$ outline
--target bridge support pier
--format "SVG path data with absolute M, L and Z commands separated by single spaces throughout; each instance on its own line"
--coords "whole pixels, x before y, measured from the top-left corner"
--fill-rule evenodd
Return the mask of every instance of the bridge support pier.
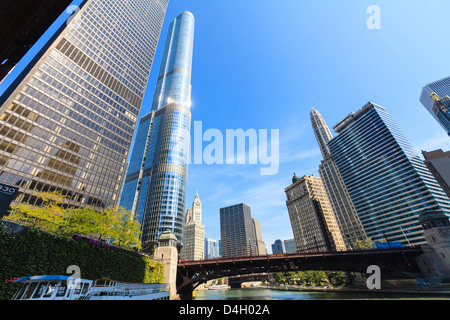
M 176 247 L 171 244 L 170 240 L 176 239 L 172 233 L 163 233 L 160 238 L 158 242 L 158 246 L 155 250 L 153 260 L 164 264 L 164 283 L 168 283 L 170 287 L 170 300 L 178 300 L 176 285 L 177 274 L 178 260 L 178 251 Z
M 186 300 L 188 301 L 193 300 L 193 291 L 189 291 L 187 290 L 185 291 L 184 291 L 180 293 L 178 293 L 179 299 L 184 301 Z

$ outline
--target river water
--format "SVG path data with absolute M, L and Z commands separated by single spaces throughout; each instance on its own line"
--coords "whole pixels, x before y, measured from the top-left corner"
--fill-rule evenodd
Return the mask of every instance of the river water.
M 427 294 L 412 294 L 368 292 L 311 292 L 289 291 L 284 291 L 261 288 L 245 288 L 245 289 L 211 290 L 195 291 L 195 300 L 335 300 L 360 299 L 364 300 L 381 299 L 421 299 L 419 300 L 428 299 L 436 300 L 444 299 L 449 300 L 450 296 L 434 296 Z

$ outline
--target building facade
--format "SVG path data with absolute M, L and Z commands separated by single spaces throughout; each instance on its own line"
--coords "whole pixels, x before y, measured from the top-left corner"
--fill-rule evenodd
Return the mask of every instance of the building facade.
M 242 203 L 226 207 L 220 209 L 220 222 L 221 244 L 221 255 L 223 258 L 232 257 L 257 255 L 257 250 L 253 227 L 250 207 Z
M 287 239 L 289 240 L 284 240 L 284 246 L 287 254 L 288 253 L 295 253 L 297 252 L 296 248 L 295 239 Z
M 355 248 L 357 245 L 357 241 L 361 241 L 366 240 L 366 235 L 356 210 L 354 206 L 337 167 L 329 149 L 328 143 L 333 137 L 329 128 L 320 113 L 316 110 L 312 108 L 310 115 L 311 123 L 323 157 L 323 159 L 319 167 L 319 173 L 322 180 L 334 213 L 336 217 L 343 238 L 347 248 Z
M 286 252 L 285 249 L 284 242 L 282 240 L 278 239 L 271 245 L 272 250 L 272 254 L 282 254 Z
M 70 17 L 57 33 L 48 40 L 48 47 L 41 56 L 31 60 L 27 68 L 28 72 L 20 82 L 2 89 L 0 112 L 0 182 L 21 187 L 13 204 L 24 203 L 39 206 L 42 202 L 32 192 L 58 191 L 68 198 L 68 205 L 75 207 L 89 206 L 101 210 L 116 203 L 120 189 L 128 155 L 150 72 L 167 6 L 167 0 L 138 0 L 131 2 L 112 0 L 88 0 L 77 14 Z
M 190 142 L 191 104 L 190 99 L 193 44 L 195 19 L 190 12 L 184 12 L 176 18 L 170 24 L 152 106 L 152 111 L 141 118 L 122 195 L 121 206 L 132 211 L 136 219 L 140 221 L 142 230 L 141 240 L 143 247 L 152 246 L 161 233 L 168 229 L 172 231 L 179 241 L 179 245 L 183 245 L 183 230 L 185 222 L 186 192 Z
M 267 253 L 263 239 L 262 235 L 261 226 L 258 220 L 252 218 L 252 222 L 254 231 L 254 236 L 256 245 L 256 249 L 257 255 L 267 255 Z
M 450 96 L 450 76 L 445 78 L 441 79 L 428 84 L 422 88 L 420 97 L 420 101 L 429 112 L 441 125 L 447 132 L 449 132 L 448 127 L 446 127 L 439 117 L 439 113 L 436 113 L 433 109 L 435 102 L 432 97 L 432 93 L 435 93 L 437 96 L 442 97 Z
M 450 214 L 450 204 L 449 200 L 407 140 L 384 108 L 373 103 L 369 102 L 362 108 L 346 117 L 333 128 L 339 134 L 330 141 L 328 145 L 362 223 L 367 236 L 375 242 L 380 240 L 397 241 L 405 245 L 415 245 L 424 244 L 423 231 L 419 223 L 419 215 L 425 210 L 442 210 L 446 215 Z
M 210 259 L 220 258 L 219 247 L 219 242 L 216 240 L 208 238 L 205 238 L 205 260 Z
M 187 261 L 190 260 L 200 260 L 204 259 L 205 253 L 205 229 L 202 224 L 201 217 L 202 215 L 201 202 L 197 193 L 194 200 L 192 204 L 192 208 L 187 210 L 189 213 L 186 215 L 190 216 L 190 219 L 186 219 L 186 223 L 184 227 L 184 241 L 183 246 L 180 253 L 181 258 Z
M 430 96 L 434 102 L 432 110 L 438 121 L 441 125 L 446 131 L 449 136 L 450 134 L 450 99 L 449 95 L 444 96 L 446 97 L 441 97 L 437 95 L 437 94 L 433 92 Z
M 287 199 L 286 203 L 296 244 L 297 252 L 317 252 L 321 251 L 326 252 L 345 251 L 346 247 L 339 228 L 338 224 L 322 182 L 321 178 L 310 175 L 300 178 L 295 175 L 290 186 L 285 189 Z
M 428 152 L 422 150 L 422 154 L 424 157 L 424 162 L 430 171 L 442 188 L 450 199 L 450 151 L 444 152 L 440 149 Z

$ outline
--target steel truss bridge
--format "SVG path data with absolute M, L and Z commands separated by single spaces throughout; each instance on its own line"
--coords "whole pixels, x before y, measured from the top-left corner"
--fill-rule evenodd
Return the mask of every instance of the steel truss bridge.
M 420 274 L 415 258 L 423 253 L 421 247 L 409 247 L 407 248 L 377 249 L 354 251 L 300 253 L 259 256 L 239 257 L 194 261 L 179 261 L 177 271 L 177 291 L 180 296 L 190 296 L 193 290 L 199 285 L 213 279 L 241 275 L 309 270 L 338 271 L 366 273 L 369 266 L 374 265 L 378 266 L 382 274 Z

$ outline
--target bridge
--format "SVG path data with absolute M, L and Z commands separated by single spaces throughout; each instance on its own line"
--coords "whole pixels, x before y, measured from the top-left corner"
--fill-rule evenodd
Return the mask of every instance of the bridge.
M 199 285 L 213 279 L 241 275 L 309 270 L 338 271 L 366 273 L 368 266 L 373 265 L 379 266 L 382 274 L 391 273 L 397 273 L 416 274 L 420 273 L 415 258 L 423 253 L 420 247 L 380 249 L 353 251 L 325 252 L 284 254 L 260 256 L 239 257 L 194 261 L 179 261 L 177 269 L 177 291 L 180 296 L 189 297 L 194 289 Z

